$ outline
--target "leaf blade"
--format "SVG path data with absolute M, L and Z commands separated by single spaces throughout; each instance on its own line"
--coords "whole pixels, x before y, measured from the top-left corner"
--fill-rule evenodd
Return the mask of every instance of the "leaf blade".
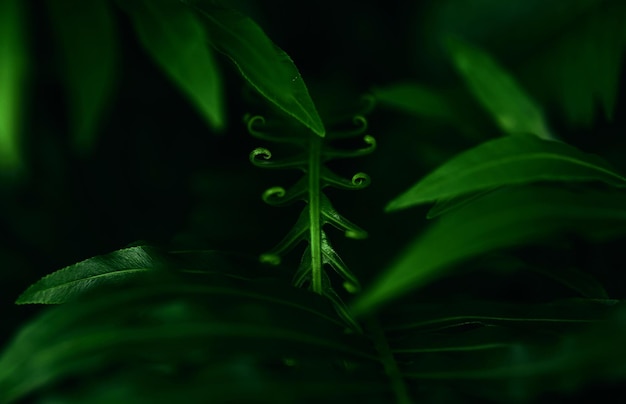
M 385 302 L 408 292 L 443 274 L 456 263 L 483 253 L 544 239 L 566 232 L 572 232 L 591 238 L 605 238 L 625 233 L 626 227 L 626 196 L 620 193 L 585 192 L 579 193 L 567 190 L 544 187 L 521 187 L 496 191 L 445 216 L 421 236 L 415 239 L 373 286 L 353 303 L 353 312 L 360 314 L 370 311 Z
M 0 1 L 0 167 L 4 172 L 18 173 L 22 167 L 19 144 L 20 126 L 20 118 L 22 102 L 23 86 L 25 82 L 25 70 L 27 66 L 27 59 L 24 32 L 24 17 L 23 2 L 16 0 Z
M 211 40 L 214 46 L 229 57 L 237 67 L 242 75 L 257 91 L 281 110 L 301 123 L 320 137 L 324 137 L 326 132 L 323 124 L 306 86 L 297 68 L 289 56 L 274 44 L 254 21 L 236 11 L 217 7 L 193 5 L 193 9 L 201 16 L 210 35 Z
M 491 114 L 500 128 L 506 133 L 511 135 L 526 134 L 532 134 L 544 139 L 553 139 L 548 129 L 541 110 L 519 85 L 514 78 L 489 55 L 485 52 L 476 47 L 457 39 L 449 39 L 448 48 L 456 68 L 465 80 L 467 85 L 481 103 Z
M 564 181 L 568 182 L 591 181 L 602 181 L 610 185 L 620 187 L 626 186 L 626 178 L 617 173 L 605 162 L 597 156 L 586 153 L 564 143 L 537 139 L 530 136 L 516 136 L 499 138 L 483 143 L 452 158 L 405 192 L 390 202 L 386 208 L 388 212 L 424 203 L 448 199 L 475 192 L 484 191 L 504 185 L 516 185 L 540 181 Z
M 85 154 L 93 149 L 97 133 L 97 128 L 102 118 L 103 111 L 111 97 L 117 74 L 117 39 L 112 11 L 107 0 L 98 0 L 78 3 L 70 0 L 47 1 L 47 5 L 55 40 L 59 50 L 61 71 L 66 84 L 66 91 L 70 100 L 70 112 L 72 124 L 73 145 L 79 153 Z
M 177 2 L 140 0 L 132 3 L 123 2 L 123 8 L 129 13 L 141 42 L 157 64 L 174 82 L 198 110 L 209 126 L 216 130 L 221 130 L 225 124 L 225 117 L 221 78 L 211 50 L 207 45 L 204 29 L 194 15 L 183 5 Z
M 146 247 L 139 246 L 120 250 L 101 256 L 94 257 L 73 265 L 66 267 L 46 276 L 31 286 L 17 298 L 16 304 L 56 304 L 65 302 L 72 299 L 89 290 L 101 285 L 126 280 L 134 276 L 154 269 L 154 262 L 152 257 L 147 251 Z

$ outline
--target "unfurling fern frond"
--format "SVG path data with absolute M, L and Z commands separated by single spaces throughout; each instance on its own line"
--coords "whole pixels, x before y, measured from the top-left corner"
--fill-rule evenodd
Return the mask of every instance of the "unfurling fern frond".
M 251 163 L 258 167 L 276 169 L 300 169 L 305 175 L 288 189 L 278 186 L 267 189 L 262 196 L 265 202 L 274 206 L 284 206 L 300 200 L 307 203 L 294 226 L 274 248 L 260 256 L 260 261 L 273 265 L 280 264 L 282 257 L 302 241 L 307 241 L 308 245 L 303 254 L 300 265 L 293 278 L 294 285 L 298 287 L 308 286 L 313 292 L 326 296 L 332 301 L 339 315 L 350 324 L 352 328 L 359 330 L 359 326 L 352 318 L 343 302 L 332 286 L 325 268 L 332 268 L 343 280 L 343 286 L 349 293 L 355 293 L 360 290 L 359 281 L 336 252 L 324 230 L 324 225 L 330 225 L 344 232 L 345 237 L 360 239 L 366 238 L 368 233 L 338 213 L 324 193 L 324 188 L 331 187 L 348 190 L 358 190 L 367 187 L 370 182 L 369 176 L 361 171 L 348 178 L 340 177 L 324 164 L 331 160 L 364 156 L 374 151 L 377 141 L 371 136 L 366 134 L 367 122 L 363 115 L 355 115 L 352 120 L 353 128 L 341 131 L 329 131 L 324 139 L 312 133 L 281 133 L 281 126 L 271 124 L 263 116 L 247 116 L 246 121 L 248 130 L 254 137 L 270 142 L 291 144 L 299 148 L 300 152 L 283 159 L 274 159 L 270 150 L 262 147 L 254 149 L 249 156 Z M 333 146 L 333 140 L 352 138 L 362 136 L 363 146 L 352 150 L 341 149 Z

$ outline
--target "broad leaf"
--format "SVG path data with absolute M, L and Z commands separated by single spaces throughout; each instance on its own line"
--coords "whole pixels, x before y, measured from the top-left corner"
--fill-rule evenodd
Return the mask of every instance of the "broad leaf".
M 137 275 L 154 269 L 154 259 L 145 247 L 138 246 L 120 250 L 104 255 L 91 258 L 76 264 L 64 268 L 46 276 L 28 288 L 17 300 L 16 304 L 30 304 L 34 303 L 53 304 L 66 302 L 89 290 L 103 285 L 126 280 Z
M 116 75 L 118 50 L 113 16 L 107 0 L 96 0 L 81 2 L 70 0 L 48 0 L 47 4 L 59 55 L 60 69 L 66 84 L 71 115 L 71 129 L 75 148 L 82 153 L 87 153 L 93 148 L 103 110 L 111 97 Z
M 20 121 L 21 108 L 24 91 L 23 87 L 27 62 L 26 57 L 26 45 L 24 39 L 24 13 L 22 9 L 24 3 L 20 0 L 2 0 L 0 4 L 0 169 L 15 172 L 20 169 L 21 164 L 19 147 Z
M 583 193 L 547 187 L 522 187 L 496 191 L 443 217 L 413 242 L 364 294 L 357 299 L 353 306 L 354 311 L 361 314 L 372 310 L 385 302 L 406 293 L 447 272 L 453 264 L 489 251 L 537 241 L 565 232 L 574 232 L 586 237 L 601 238 L 613 236 L 626 232 L 626 195 L 619 193 L 604 193 L 587 191 Z
M 297 120 L 321 137 L 325 136 L 325 129 L 305 84 L 298 70 L 289 56 L 272 42 L 258 25 L 251 19 L 232 9 L 227 9 L 217 6 L 192 4 L 192 6 L 207 29 L 212 44 L 219 50 L 228 56 L 235 64 L 244 78 L 262 95 L 280 109 Z
M 202 26 L 193 13 L 184 5 L 177 1 L 159 0 L 138 0 L 131 2 L 121 2 L 124 9 L 128 11 L 142 44 L 155 61 L 190 99 L 209 124 L 215 129 L 220 130 L 225 124 L 224 107 L 221 78 Z
M 445 163 L 404 193 L 390 202 L 386 210 L 391 211 L 429 202 L 454 198 L 464 195 L 505 185 L 521 184 L 539 181 L 565 181 L 569 182 L 588 181 L 602 181 L 614 186 L 622 187 L 626 186 L 626 178 L 613 171 L 607 163 L 597 156 L 585 153 L 562 142 L 540 140 L 530 136 L 514 136 L 494 139 L 462 153 Z M 456 202 L 464 202 L 463 197 Z M 451 209 L 450 203 L 445 209 Z
M 232 286 L 211 280 L 189 282 L 167 276 L 161 280 L 157 277 L 102 290 L 49 310 L 29 324 L 18 334 L 0 358 L 0 401 L 8 403 L 44 389 L 54 392 L 54 385 L 67 378 L 85 378 L 85 382 L 104 388 L 108 384 L 97 376 L 112 368 L 123 369 L 145 379 L 154 377 L 166 383 L 154 385 L 155 391 L 171 392 L 168 381 L 184 380 L 188 370 L 198 369 L 197 378 L 190 379 L 191 387 L 217 382 L 224 385 L 215 389 L 216 401 L 222 402 L 235 396 L 242 385 L 264 385 L 264 381 L 279 383 L 284 375 L 293 375 L 291 383 L 306 382 L 288 367 L 294 364 L 323 362 L 328 366 L 336 359 L 375 364 L 375 357 L 363 336 L 344 333 L 344 328 L 337 319 L 329 302 L 317 295 L 285 285 L 233 281 Z M 328 388 L 343 391 L 339 385 L 329 383 Z M 346 379 L 347 375 L 340 372 L 333 375 Z M 239 363 L 239 367 L 231 372 L 229 367 Z M 264 395 L 276 394 L 272 391 L 263 391 Z M 248 371 L 241 373 L 243 364 Z
M 491 114 L 499 126 L 505 133 L 513 135 L 522 134 L 533 134 L 544 139 L 553 138 L 548 129 L 541 110 L 510 75 L 488 54 L 477 48 L 457 39 L 448 42 L 450 53 L 457 69 L 465 80 L 468 86 L 481 103 Z

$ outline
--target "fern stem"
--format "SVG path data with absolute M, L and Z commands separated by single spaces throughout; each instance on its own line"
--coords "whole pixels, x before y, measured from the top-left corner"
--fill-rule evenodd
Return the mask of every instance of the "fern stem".
M 365 319 L 368 330 L 371 334 L 375 347 L 378 352 L 386 373 L 390 381 L 398 404 L 411 404 L 412 402 L 402 374 L 392 353 L 383 330 L 378 321 L 376 314 L 372 314 Z
M 312 270 L 311 279 L 312 291 L 321 295 L 323 291 L 322 284 L 322 269 L 321 232 L 321 218 L 320 199 L 321 185 L 320 171 L 322 138 L 311 133 L 310 140 L 308 171 L 308 181 L 309 195 L 310 245 Z

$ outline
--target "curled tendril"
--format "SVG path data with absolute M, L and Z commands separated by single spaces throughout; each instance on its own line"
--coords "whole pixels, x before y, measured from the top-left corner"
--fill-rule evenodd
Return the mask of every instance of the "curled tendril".
M 298 168 L 303 169 L 307 165 L 306 159 L 301 156 L 297 156 L 276 161 L 272 160 L 272 155 L 271 151 L 265 148 L 260 147 L 253 150 L 249 155 L 249 159 L 252 164 L 258 167 L 267 168 L 281 169 Z
M 339 158 L 351 158 L 364 156 L 372 153 L 377 147 L 377 143 L 374 137 L 370 135 L 364 135 L 363 140 L 366 145 L 365 147 L 354 150 L 342 150 L 330 148 L 328 147 L 324 149 L 323 155 L 327 160 Z
M 284 206 L 292 203 L 297 200 L 306 200 L 308 191 L 306 178 L 302 178 L 288 190 L 278 186 L 267 189 L 262 195 L 263 202 L 273 206 Z
M 252 164 L 257 165 L 258 159 L 268 160 L 272 158 L 272 154 L 270 150 L 265 148 L 259 147 L 260 148 L 255 148 L 249 155 L 249 159 Z
M 280 133 L 279 128 L 274 128 L 269 125 L 265 117 L 258 115 L 245 114 L 244 121 L 246 124 L 248 132 L 255 137 L 267 141 L 277 143 L 287 143 L 302 144 L 306 141 L 306 137 L 291 135 Z M 270 129 L 268 131 L 262 129 Z
M 332 139 L 346 139 L 355 137 L 363 134 L 367 131 L 368 127 L 368 123 L 366 118 L 362 115 L 356 115 L 352 117 L 352 124 L 355 126 L 346 130 L 337 130 L 329 132 L 328 137 Z
M 283 187 L 275 186 L 277 187 L 272 187 L 266 190 L 262 195 L 262 197 L 263 201 L 269 204 L 273 204 L 274 203 L 276 199 L 282 199 L 287 193 L 287 192 Z
M 324 186 L 331 186 L 339 189 L 352 190 L 359 190 L 364 188 L 368 186 L 371 182 L 370 177 L 365 173 L 361 172 L 357 173 L 349 180 L 338 175 L 328 169 L 324 169 L 322 172 L 322 180 Z
M 360 172 L 354 175 L 351 180 L 352 184 L 359 189 L 362 188 L 369 186 L 371 182 L 371 178 L 366 173 Z

